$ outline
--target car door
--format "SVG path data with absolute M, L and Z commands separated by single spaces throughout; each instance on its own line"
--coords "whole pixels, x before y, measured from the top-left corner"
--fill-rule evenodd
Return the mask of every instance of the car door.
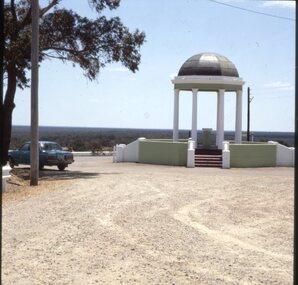
M 20 148 L 19 153 L 20 151 L 20 159 L 19 163 L 22 164 L 30 164 L 30 143 L 26 143 Z
M 39 163 L 40 167 L 48 164 L 47 161 L 48 163 L 48 158 L 47 145 L 42 143 L 40 143 L 39 146 Z

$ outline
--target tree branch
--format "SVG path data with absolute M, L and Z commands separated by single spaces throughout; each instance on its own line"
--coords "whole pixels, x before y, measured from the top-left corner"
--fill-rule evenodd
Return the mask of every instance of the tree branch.
M 78 50 L 70 49 L 62 47 L 44 47 L 43 50 L 52 50 L 68 52 L 74 54 L 79 54 L 85 51 L 86 50 Z
M 46 8 L 45 6 L 42 10 L 41 8 L 40 14 L 40 17 L 43 17 L 46 13 L 60 2 L 60 0 L 52 0 Z
M 43 56 L 55 59 L 63 60 L 67 61 L 65 60 L 68 60 L 68 58 L 61 56 L 56 56 L 45 53 L 42 53 Z
M 11 0 L 11 5 L 10 3 L 11 11 L 14 24 L 15 23 L 17 23 L 17 17 L 15 7 L 15 0 Z
M 49 4 L 49 5 L 44 8 L 40 10 L 40 18 L 41 18 L 52 8 L 60 2 L 60 0 L 52 0 Z M 22 27 L 26 27 L 25 26 L 30 24 L 31 22 L 31 5 L 30 8 L 28 10 L 26 15 L 23 20 L 21 24 Z M 14 2 L 14 0 L 12 0 L 10 1 Z
M 25 26 L 30 24 L 31 22 L 31 5 L 30 8 L 28 10 L 26 15 L 23 20 L 21 24 L 21 27 L 25 27 Z

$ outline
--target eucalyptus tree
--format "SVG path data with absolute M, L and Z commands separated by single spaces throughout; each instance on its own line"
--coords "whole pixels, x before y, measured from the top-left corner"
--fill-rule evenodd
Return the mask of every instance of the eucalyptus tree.
M 113 10 L 119 7 L 121 0 L 86 0 L 96 14 L 95 19 L 82 16 L 71 9 L 62 8 L 63 0 L 48 0 L 44 7 L 40 7 L 39 56 L 39 62 L 48 59 L 54 59 L 72 63 L 80 67 L 87 78 L 93 81 L 97 77 L 101 69 L 111 62 L 119 62 L 133 72 L 137 71 L 141 60 L 140 49 L 145 40 L 145 33 L 138 30 L 131 31 L 124 25 L 119 17 L 108 18 L 103 14 L 105 9 Z M 15 107 L 14 101 L 17 88 L 23 89 L 29 86 L 31 80 L 28 76 L 31 65 L 31 0 L 11 0 L 4 3 L 4 37 L 5 41 L 4 60 L 5 96 L 1 108 L 2 114 L 1 127 L 3 131 L 1 161 L 3 166 L 8 160 L 8 150 L 11 138 L 12 114 Z

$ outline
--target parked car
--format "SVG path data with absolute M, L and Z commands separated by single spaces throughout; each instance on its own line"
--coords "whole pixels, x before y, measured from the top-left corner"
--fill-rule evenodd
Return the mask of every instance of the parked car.
M 39 141 L 39 168 L 42 169 L 46 166 L 57 166 L 59 170 L 63 171 L 68 165 L 74 162 L 73 155 L 70 151 L 64 151 L 60 145 L 56 142 L 44 141 Z M 9 164 L 11 168 L 20 164 L 30 164 L 30 142 L 26 142 L 25 144 L 21 146 L 19 150 L 9 150 Z

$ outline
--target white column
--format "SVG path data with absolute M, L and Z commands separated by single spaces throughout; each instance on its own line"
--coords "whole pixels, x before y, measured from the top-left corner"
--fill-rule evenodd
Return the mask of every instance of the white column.
M 236 111 L 235 128 L 235 143 L 236 143 L 240 144 L 242 140 L 242 90 L 238 90 L 237 92 L 236 90 Z
M 218 100 L 218 112 L 217 116 L 218 122 L 217 139 L 218 137 L 217 145 L 219 149 L 222 149 L 222 144 L 224 140 L 224 95 L 225 91 L 224 89 L 220 89 L 219 91 Z
M 174 141 L 178 141 L 179 137 L 179 103 L 179 89 L 175 89 L 174 92 L 174 112 L 173 129 L 173 139 Z
M 218 140 L 219 124 L 219 100 L 220 102 L 219 95 L 219 91 L 217 91 L 217 117 L 216 132 L 216 146 L 217 146 L 219 145 Z
M 198 89 L 192 89 L 192 95 L 193 93 L 192 100 L 192 126 L 191 137 L 192 139 L 195 143 L 195 149 L 197 145 L 197 99 Z

